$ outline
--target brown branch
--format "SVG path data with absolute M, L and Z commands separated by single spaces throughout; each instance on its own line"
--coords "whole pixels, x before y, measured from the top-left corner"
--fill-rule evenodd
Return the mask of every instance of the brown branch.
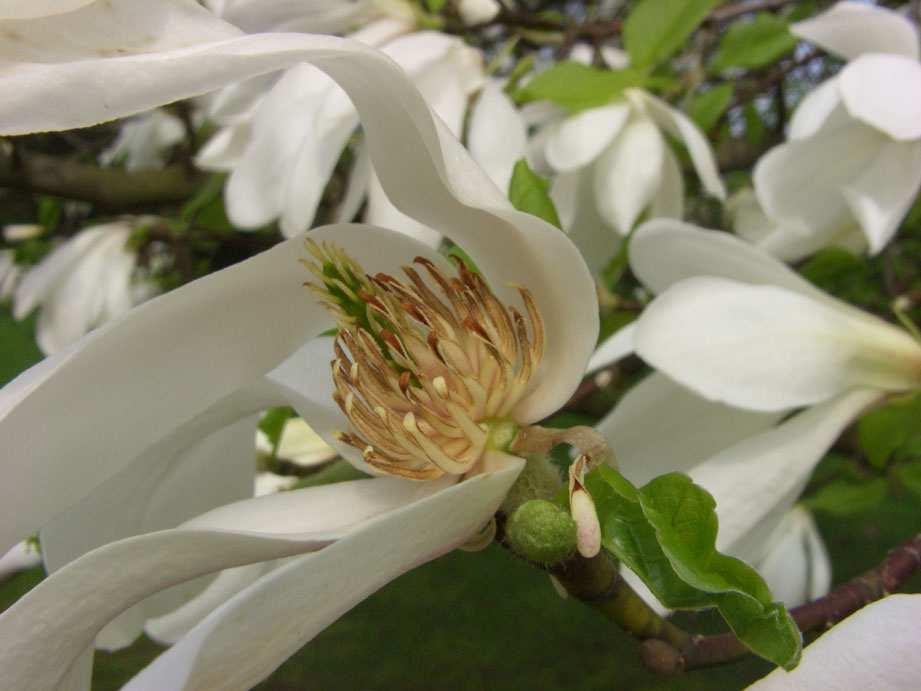
M 89 202 L 109 210 L 122 210 L 154 205 L 176 203 L 186 200 L 197 190 L 202 178 L 181 165 L 168 166 L 162 169 L 129 172 L 118 168 L 103 168 L 49 155 L 19 151 L 5 151 L 0 148 L 0 186 L 40 194 L 45 194 Z
M 921 565 L 921 532 L 892 551 L 880 565 L 838 587 L 826 596 L 792 609 L 790 614 L 803 633 L 831 626 L 863 607 L 899 589 Z M 642 650 L 644 662 L 652 670 L 666 675 L 730 662 L 749 653 L 748 649 L 731 633 L 711 636 L 691 636 L 683 646 L 675 646 L 663 640 L 650 640 L 643 643 Z

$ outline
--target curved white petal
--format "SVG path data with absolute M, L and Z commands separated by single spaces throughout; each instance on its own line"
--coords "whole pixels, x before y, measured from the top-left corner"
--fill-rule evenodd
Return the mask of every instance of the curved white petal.
M 370 158 L 363 142 L 359 141 L 353 149 L 355 159 L 348 177 L 346 189 L 341 202 L 336 211 L 334 218 L 334 222 L 350 222 L 354 220 L 364 202 L 367 194 L 370 180 L 372 174 Z
M 616 253 L 623 240 L 598 213 L 593 184 L 594 172 L 590 166 L 570 173 L 561 173 L 555 176 L 551 184 L 550 195 L 556 207 L 564 230 L 578 248 L 589 267 L 594 272 L 600 271 Z
M 84 338 L 79 345 L 21 375 L 0 395 L 0 440 L 8 455 L 0 505 L 3 549 L 39 528 L 55 515 L 72 506 L 159 441 L 207 412 L 218 402 L 257 381 L 314 336 L 333 325 L 333 317 L 304 290 L 305 270 L 297 261 L 306 254 L 301 239 L 293 239 L 259 255 L 148 302 Z M 335 240 L 370 271 L 393 271 L 417 254 L 437 257 L 405 236 L 363 226 L 329 226 L 312 233 L 317 240 Z M 105 429 L 108 433 L 87 435 L 87 429 Z M 163 334 L 169 334 L 169 347 L 164 347 Z M 313 362 L 309 366 L 325 368 L 324 363 Z
M 720 178 L 714 153 L 704 134 L 700 130 L 685 114 L 675 109 L 660 99 L 642 90 L 630 89 L 629 96 L 641 103 L 643 108 L 660 128 L 685 144 L 693 165 L 706 191 L 711 195 L 721 200 L 726 198 L 725 186 Z
M 824 691 L 833 688 L 873 691 L 910 691 L 916 689 L 921 672 L 921 659 L 916 653 L 921 641 L 921 629 L 917 626 L 921 617 L 921 595 L 895 594 L 865 606 L 832 628 L 805 649 L 801 663 L 794 671 L 786 672 L 779 668 L 748 688 L 752 691 L 786 691 L 792 688 L 802 691 Z
M 890 142 L 882 146 L 878 155 L 862 175 L 844 189 L 844 196 L 865 234 L 871 253 L 880 252 L 894 235 L 914 200 L 921 185 L 921 142 Z
M 249 688 L 266 677 L 283 661 L 349 609 L 395 577 L 462 544 L 494 514 L 524 464 L 518 459 L 491 475 L 474 477 L 438 494 L 382 516 L 354 534 L 313 555 L 298 559 L 265 577 L 219 608 L 125 687 L 129 691 L 170 688 L 209 689 L 218 683 L 226 688 Z M 254 639 L 267 643 L 254 649 L 250 643 Z
M 590 359 L 585 372 L 589 374 L 606 367 L 620 360 L 634 352 L 634 338 L 636 327 L 634 322 L 621 328 L 612 335 L 600 343 Z
M 843 104 L 840 83 L 837 76 L 827 80 L 808 93 L 799 104 L 793 114 L 788 129 L 788 138 L 792 140 L 804 139 L 812 136 L 823 129 L 832 129 L 847 123 L 850 117 Z
M 431 248 L 437 248 L 441 243 L 442 237 L 438 232 L 401 212 L 390 200 L 383 188 L 377 175 L 371 170 L 367 185 L 367 204 L 363 220 L 368 223 L 385 227 L 413 238 Z
M 137 601 L 167 587 L 221 569 L 315 551 L 352 532 L 377 515 L 403 515 L 434 491 L 439 498 L 469 497 L 472 492 L 493 484 L 504 494 L 520 467 L 490 482 L 489 477 L 460 492 L 439 492 L 444 482 L 414 483 L 392 478 L 352 481 L 265 496 L 216 509 L 175 529 L 145 534 L 105 545 L 62 568 L 0 615 L 0 655 L 5 683 L 12 688 L 53 688 L 103 625 Z M 421 502 L 424 507 L 437 506 L 445 501 Z M 498 502 L 494 494 L 484 499 Z
M 468 147 L 472 156 L 487 173 L 500 190 L 508 190 L 513 168 L 516 162 L 527 154 L 527 129 L 523 119 L 498 82 L 492 81 L 484 87 L 471 113 L 468 131 Z
M 242 122 L 236 124 L 223 127 L 203 145 L 195 155 L 195 166 L 207 170 L 230 172 L 239 164 L 247 149 L 252 135 L 250 122 Z
M 793 34 L 845 59 L 852 60 L 866 53 L 891 53 L 919 60 L 919 38 L 914 25 L 900 13 L 860 2 L 844 1 L 835 4 L 828 10 L 815 17 L 790 25 Z
M 277 73 L 271 73 L 250 78 L 238 83 L 232 84 L 215 93 L 201 97 L 207 100 L 207 118 L 223 125 L 233 125 L 242 122 L 248 122 L 251 118 L 255 108 L 264 95 L 268 92 L 281 75 Z
M 653 199 L 662 181 L 666 144 L 656 125 L 650 119 L 640 118 L 627 123 L 615 140 L 594 164 L 596 205 L 601 216 L 622 235 L 627 235 L 643 211 Z
M 852 216 L 843 196 L 843 188 L 862 176 L 889 138 L 878 131 L 854 120 L 850 124 L 827 131 L 822 131 L 807 139 L 791 141 L 775 147 L 761 157 L 755 167 L 753 175 L 754 186 L 760 202 L 767 215 L 803 233 L 819 232 L 846 224 Z
M 691 469 L 689 474 L 695 482 L 703 486 L 715 499 L 720 528 L 717 543 L 718 550 L 727 550 L 745 560 L 754 561 L 763 558 L 766 541 L 800 494 L 815 466 L 848 425 L 880 396 L 878 392 L 859 390 L 797 414 L 776 427 L 747 438 Z
M 850 114 L 856 118 L 900 141 L 918 139 L 921 135 L 921 64 L 916 59 L 897 55 L 870 54 L 862 56 L 846 66 L 839 76 L 842 98 Z
M 625 125 L 630 114 L 630 107 L 626 102 L 622 102 L 587 110 L 565 118 L 560 123 L 551 126 L 548 133 L 544 153 L 547 161 L 556 171 L 567 172 L 584 166 L 597 158 L 614 139 Z
M 831 560 L 813 519 L 808 511 L 801 507 L 795 507 L 787 513 L 766 544 L 764 557 L 757 561 L 755 566 L 770 587 L 773 598 L 782 602 L 788 607 L 794 607 L 827 594 L 832 582 Z
M 675 156 L 667 146 L 664 152 L 662 175 L 659 188 L 656 192 L 649 208 L 649 218 L 655 218 L 662 217 L 679 219 L 683 218 L 684 202 L 684 182 L 682 172 Z
M 598 423 L 597 429 L 606 438 L 621 472 L 636 485 L 642 485 L 657 476 L 674 471 L 683 472 L 739 441 L 771 427 L 780 418 L 780 414 L 747 411 L 706 400 L 659 373 L 653 373 L 631 389 L 607 416 Z
M 727 233 L 700 229 L 690 224 L 665 219 L 647 221 L 637 229 L 630 243 L 630 264 L 634 273 L 652 292 L 661 293 L 679 281 L 697 276 L 715 276 L 755 284 L 775 285 L 837 305 L 839 302 L 826 295 L 777 259 Z
M 342 32 L 371 14 L 371 4 L 363 1 L 353 2 L 342 2 L 338 0 L 277 0 L 269 4 L 244 0 L 229 0 L 217 11 L 224 19 L 251 33 L 274 30 L 281 30 L 323 33 L 335 33 Z
M 770 411 L 818 403 L 857 386 L 896 391 L 910 389 L 921 383 L 921 347 L 908 333 L 868 314 L 843 309 L 782 288 L 742 283 L 720 278 L 698 277 L 677 283 L 651 303 L 638 320 L 635 341 L 636 353 L 656 368 L 704 397 L 753 410 Z

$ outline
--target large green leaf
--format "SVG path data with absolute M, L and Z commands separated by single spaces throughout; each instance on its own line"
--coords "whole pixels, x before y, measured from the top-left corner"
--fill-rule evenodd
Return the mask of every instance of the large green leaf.
M 626 20 L 623 32 L 623 41 L 631 59 L 631 66 L 639 69 L 651 67 L 662 62 L 672 56 L 685 42 L 711 11 L 722 0 L 641 0 L 634 8 Z
M 759 13 L 753 20 L 737 22 L 731 26 L 722 39 L 711 64 L 711 71 L 718 73 L 730 68 L 755 69 L 772 63 L 793 50 L 797 41 L 790 31 L 786 20 L 772 13 Z
M 520 103 L 541 100 L 546 100 L 574 112 L 604 105 L 619 97 L 626 88 L 641 86 L 647 81 L 642 74 L 633 70 L 606 70 L 594 68 L 572 61 L 567 61 L 558 64 L 537 75 L 514 93 L 515 100 Z
M 517 209 L 539 217 L 561 229 L 561 223 L 554 204 L 549 195 L 549 183 L 530 168 L 525 159 L 522 159 L 515 164 L 509 186 L 508 196 L 513 206 Z
M 772 601 L 770 591 L 760 576 L 744 562 L 718 552 L 715 546 L 718 525 L 713 497 L 683 474 L 672 473 L 657 478 L 639 490 L 613 469 L 602 466 L 587 477 L 587 486 L 595 502 L 601 524 L 603 545 L 634 571 L 666 606 L 676 609 L 700 609 L 716 607 L 742 642 L 758 655 L 789 669 L 798 663 L 801 652 L 801 634 L 783 605 Z
M 805 501 L 806 505 L 813 510 L 825 512 L 837 516 L 846 516 L 862 513 L 878 505 L 887 496 L 888 484 L 885 478 L 877 477 L 862 480 L 840 479 L 835 480 L 823 486 L 813 495 Z

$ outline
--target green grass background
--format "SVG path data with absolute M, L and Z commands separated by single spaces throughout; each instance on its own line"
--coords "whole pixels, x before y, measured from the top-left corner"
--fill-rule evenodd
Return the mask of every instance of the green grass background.
M 636 643 L 587 607 L 558 597 L 546 577 L 495 546 L 479 553 L 454 552 L 401 577 L 359 605 L 285 663 L 273 676 L 258 687 L 261 691 L 328 690 L 451 690 L 516 691 L 527 689 L 575 689 L 588 691 L 622 689 L 691 691 L 741 689 L 770 669 L 765 663 L 753 659 L 668 679 L 658 678 L 645 671 L 638 659 Z M 832 520 L 818 515 L 818 523 L 834 560 L 836 583 L 847 579 L 878 563 L 889 549 L 920 529 L 921 507 L 908 496 L 891 498 L 864 514 Z M 15 323 L 5 310 L 0 310 L 0 382 L 4 382 L 41 357 L 32 340 L 32 322 Z M 116 654 L 97 653 L 93 687 L 99 691 L 117 689 L 160 651 L 151 641 L 143 640 Z M 42 579 L 41 569 L 33 569 L 0 584 L 0 611 L 6 608 Z M 680 619 L 689 630 L 712 631 L 718 628 L 711 616 L 686 616 Z M 921 591 L 921 578 L 911 580 L 908 590 Z

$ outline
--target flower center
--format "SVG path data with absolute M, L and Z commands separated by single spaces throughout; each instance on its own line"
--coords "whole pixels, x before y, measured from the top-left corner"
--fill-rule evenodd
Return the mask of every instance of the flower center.
M 457 263 L 455 276 L 447 276 L 430 260 L 416 256 L 412 266 L 404 266 L 405 281 L 386 274 L 368 275 L 338 246 L 307 241 L 314 260 L 303 262 L 318 280 L 306 283 L 337 316 L 339 326 L 332 369 L 336 402 L 352 424 L 352 431 L 339 435 L 342 441 L 360 450 L 366 462 L 383 472 L 413 479 L 431 479 L 446 474 L 465 475 L 495 443 L 497 425 L 509 428 L 511 411 L 523 395 L 543 353 L 543 323 L 530 292 L 518 287 L 528 318 L 514 308 L 501 304 L 480 275 Z

